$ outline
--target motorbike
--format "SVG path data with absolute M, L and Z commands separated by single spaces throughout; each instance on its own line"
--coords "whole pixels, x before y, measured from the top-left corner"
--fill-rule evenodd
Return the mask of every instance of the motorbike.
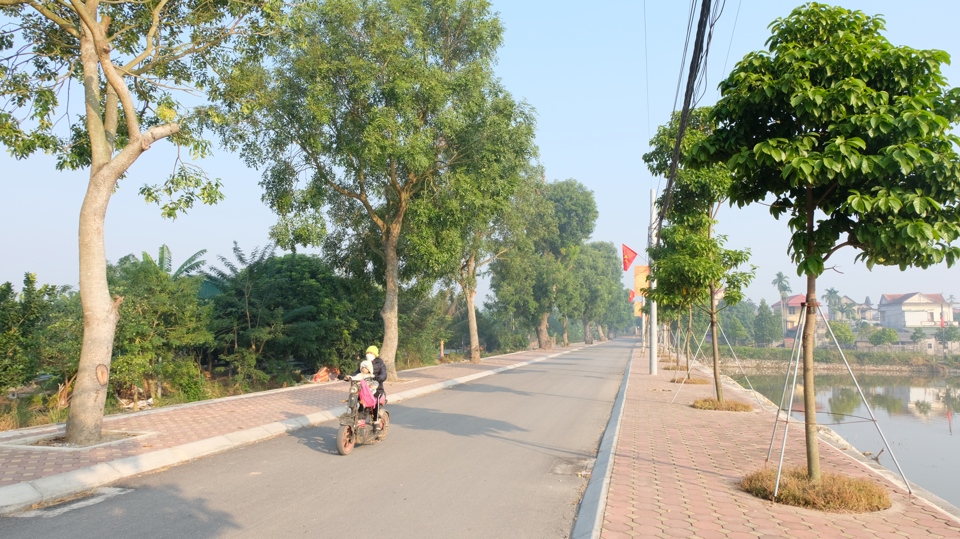
M 347 411 L 340 416 L 339 421 L 340 425 L 337 436 L 337 450 L 342 455 L 349 455 L 356 445 L 360 445 L 378 442 L 386 438 L 389 427 L 389 412 L 384 408 L 385 397 L 380 395 L 375 406 L 379 408 L 377 424 L 374 425 L 373 417 L 374 408 L 364 406 L 361 401 L 360 396 L 361 381 L 349 378 L 350 386 L 348 398 L 343 401 L 347 403 Z

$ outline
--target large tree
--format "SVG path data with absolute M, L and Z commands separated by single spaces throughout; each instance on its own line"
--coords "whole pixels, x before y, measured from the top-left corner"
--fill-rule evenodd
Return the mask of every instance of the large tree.
M 598 213 L 593 193 L 573 178 L 561 181 L 541 184 L 532 194 L 533 199 L 526 203 L 525 226 L 521 234 L 516 234 L 510 251 L 492 265 L 491 287 L 496 295 L 498 309 L 508 311 L 535 330 L 540 349 L 548 349 L 553 346 L 548 329 L 549 316 L 558 308 L 558 295 L 571 288 L 573 277 L 572 267 L 585 241 L 592 233 Z
M 960 235 L 960 157 L 957 153 L 958 138 L 949 131 L 960 118 L 960 90 L 948 88 L 940 67 L 949 60 L 947 53 L 892 45 L 883 35 L 884 19 L 842 8 L 810 3 L 773 22 L 767 50 L 747 54 L 721 84 L 721 97 L 711 115 L 720 125 L 699 147 L 699 156 L 709 163 L 722 158 L 736 177 L 730 188 L 731 202 L 741 205 L 768 200 L 773 217 L 786 216 L 792 234 L 789 250 L 800 274 L 807 276 L 806 323 L 802 337 L 807 462 L 810 479 L 820 480 L 815 403 L 813 351 L 817 308 L 816 282 L 830 256 L 845 245 L 861 250 L 857 257 L 871 267 L 875 264 L 926 267 L 942 262 L 953 265 L 960 251 L 953 243 Z
M 622 274 L 622 260 L 615 246 L 609 242 L 590 242 L 583 247 L 573 267 L 575 288 L 578 292 L 575 297 L 577 301 L 571 304 L 580 309 L 575 313 L 583 323 L 586 343 L 592 342 L 589 325 L 593 322 L 602 325 L 621 327 L 623 307 L 621 303 L 630 307 L 629 302 L 624 295 L 626 293 L 620 279 Z
M 457 161 L 450 168 L 447 176 L 453 181 L 443 182 L 435 192 L 414 201 L 409 208 L 410 227 L 405 239 L 408 266 L 420 271 L 414 278 L 432 275 L 442 280 L 455 282 L 461 289 L 466 305 L 471 362 L 479 363 L 481 358 L 477 319 L 476 299 L 478 278 L 490 264 L 509 250 L 510 238 L 522 228 L 523 200 L 543 171 L 529 162 L 537 153 L 533 142 L 534 124 L 532 112 L 526 104 L 515 102 L 510 95 L 497 84 L 492 84 L 485 99 L 473 102 L 463 114 L 473 126 L 459 131 L 463 139 L 450 142 L 470 152 L 475 157 Z
M 4 16 L 13 23 L 0 32 L 0 47 L 5 57 L 0 66 L 0 94 L 5 98 L 0 108 L 0 141 L 19 159 L 41 150 L 56 155 L 58 168 L 89 169 L 89 183 L 79 215 L 80 292 L 84 316 L 83 346 L 66 429 L 67 440 L 82 445 L 99 441 L 120 297 L 112 298 L 108 289 L 103 231 L 107 204 L 128 168 L 154 143 L 167 137 L 202 157 L 209 147 L 189 129 L 185 110 L 175 102 L 176 88 L 203 87 L 235 52 L 232 41 L 242 35 L 256 37 L 238 49 L 256 54 L 256 41 L 266 37 L 265 19 L 279 12 L 279 0 L 253 3 L 239 0 L 197 2 L 176 0 L 140 1 L 73 0 L 58 2 L 27 0 L 0 0 Z M 164 205 L 164 214 L 170 216 L 200 200 L 213 203 L 220 198 L 219 183 L 209 181 L 197 168 L 181 164 L 165 185 L 143 189 L 149 200 L 171 197 Z M 83 114 L 74 119 L 66 95 L 74 81 L 83 89 Z
M 225 106 L 211 116 L 216 123 L 230 128 L 229 138 L 241 148 L 250 165 L 266 167 L 262 183 L 265 200 L 281 219 L 272 232 L 282 248 L 323 242 L 325 218 L 336 227 L 327 244 L 337 251 L 355 255 L 345 262 L 375 272 L 386 290 L 381 310 L 384 332 L 380 353 L 387 366 L 389 379 L 396 380 L 395 358 L 398 345 L 398 310 L 403 264 L 398 251 L 409 207 L 418 199 L 431 196 L 446 182 L 457 180 L 452 170 L 468 161 L 486 158 L 484 146 L 471 139 L 478 116 L 472 113 L 496 93 L 491 64 L 502 39 L 502 27 L 485 0 L 454 0 L 426 3 L 416 0 L 330 0 L 301 3 L 292 10 L 287 41 L 262 62 L 234 72 L 218 98 Z

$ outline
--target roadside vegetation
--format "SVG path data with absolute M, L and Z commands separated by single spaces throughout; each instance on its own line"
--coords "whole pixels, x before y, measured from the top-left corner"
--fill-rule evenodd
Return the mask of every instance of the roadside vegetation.
M 773 495 L 776 485 L 776 469 L 769 467 L 745 476 L 739 484 L 740 488 L 756 497 L 784 504 L 823 511 L 842 513 L 861 513 L 878 511 L 890 508 L 892 504 L 887 491 L 873 480 L 862 478 L 857 478 L 828 473 L 823 473 L 819 481 L 812 481 L 804 468 L 785 468 L 782 472 L 776 498 Z
M 704 399 L 699 399 L 693 402 L 691 407 L 701 410 L 727 411 L 740 412 L 748 412 L 753 411 L 753 407 L 749 404 L 736 401 L 724 400 L 722 402 L 715 398 L 708 398 Z

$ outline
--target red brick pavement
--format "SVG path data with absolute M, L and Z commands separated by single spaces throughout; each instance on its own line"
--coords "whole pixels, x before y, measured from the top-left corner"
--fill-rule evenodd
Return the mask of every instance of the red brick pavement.
M 960 521 L 897 488 L 840 451 L 821 441 L 821 467 L 824 472 L 870 477 L 887 486 L 894 506 L 888 510 L 866 514 L 832 514 L 792 507 L 761 500 L 739 490 L 735 485 L 744 474 L 763 468 L 774 423 L 773 406 L 766 412 L 744 391 L 725 385 L 725 397 L 753 403 L 754 413 L 701 411 L 689 406 L 695 399 L 713 396 L 713 385 L 684 385 L 671 405 L 679 384 L 671 383 L 672 370 L 649 376 L 649 360 L 637 352 L 630 375 L 600 535 L 602 539 L 636 538 L 767 539 L 788 537 L 794 539 L 855 539 L 960 538 Z M 786 466 L 806 466 L 802 423 L 791 424 L 784 461 Z M 776 459 L 782 437 L 778 437 L 774 454 Z
M 0 487 L 38 479 L 132 456 L 138 456 L 247 429 L 340 407 L 346 391 L 345 383 L 329 382 L 155 409 L 143 412 L 119 414 L 105 417 L 104 431 L 146 432 L 152 434 L 108 445 L 81 450 L 29 447 L 9 443 L 41 435 L 63 431 L 63 425 L 0 432 Z M 385 384 L 388 395 L 528 361 L 557 352 L 531 351 L 485 358 L 481 364 L 457 363 L 400 372 L 400 382 Z

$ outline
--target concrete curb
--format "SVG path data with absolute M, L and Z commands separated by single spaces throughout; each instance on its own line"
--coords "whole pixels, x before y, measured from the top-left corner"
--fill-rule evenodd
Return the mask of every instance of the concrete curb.
M 600 537 L 610 480 L 613 468 L 613 459 L 619 436 L 625 400 L 634 354 L 639 349 L 634 347 L 631 352 L 616 399 L 612 408 L 611 415 L 600 442 L 598 453 L 587 487 L 580 502 L 570 539 L 595 539 Z
M 244 445 L 265 440 L 285 433 L 312 426 L 334 419 L 346 411 L 345 405 L 335 408 L 197 441 L 132 457 L 128 457 L 26 482 L 0 487 L 0 516 L 14 513 L 38 504 L 48 503 L 123 479 L 197 459 Z M 396 403 L 484 377 L 549 359 L 581 349 L 577 348 L 515 364 L 444 381 L 391 395 L 390 402 Z

